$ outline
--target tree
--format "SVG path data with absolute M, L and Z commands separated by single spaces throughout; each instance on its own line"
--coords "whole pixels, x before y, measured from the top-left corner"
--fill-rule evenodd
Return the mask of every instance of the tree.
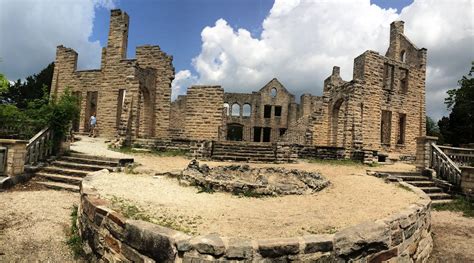
M 450 90 L 447 92 L 449 96 L 445 99 L 445 103 L 450 111 L 449 118 L 445 119 L 445 117 L 438 123 L 442 134 L 449 143 L 456 146 L 460 144 L 470 143 L 474 142 L 474 79 L 472 75 L 474 72 L 474 62 L 473 60 L 471 68 L 467 76 L 463 76 L 461 80 L 458 80 L 459 88 Z
M 13 85 L 9 85 L 7 91 L 3 93 L 1 98 L 0 103 L 8 103 L 16 105 L 18 108 L 23 109 L 27 108 L 28 104 L 33 101 L 40 99 L 43 99 L 45 94 L 49 94 L 51 88 L 51 84 L 53 76 L 54 67 L 54 63 L 50 63 L 48 66 L 43 69 L 37 74 L 35 74 L 26 78 L 26 81 L 17 80 Z

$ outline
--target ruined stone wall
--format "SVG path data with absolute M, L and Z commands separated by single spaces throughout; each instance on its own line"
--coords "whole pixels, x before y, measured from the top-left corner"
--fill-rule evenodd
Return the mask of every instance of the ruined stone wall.
M 170 124 L 171 83 L 174 78 L 174 68 L 172 64 L 172 56 L 167 55 L 166 53 L 160 50 L 159 46 L 146 46 L 141 46 L 136 48 L 136 57 L 140 67 L 147 68 L 152 68 L 156 70 L 155 79 L 156 88 L 153 90 L 157 93 L 153 102 L 156 106 L 154 110 L 155 120 L 160 120 L 155 123 L 155 128 L 154 137 L 161 138 L 168 138 L 169 136 L 168 131 Z
M 186 107 L 185 130 L 186 138 L 192 140 L 218 140 L 219 136 L 219 128 L 222 122 L 222 113 L 224 93 L 223 89 L 219 86 L 193 86 L 187 89 Z
M 128 219 L 112 209 L 110 202 L 104 199 L 88 182 L 88 176 L 82 181 L 78 214 L 78 224 L 79 234 L 90 249 L 89 256 L 96 260 L 111 262 L 204 262 L 346 262 L 426 262 L 433 248 L 433 242 L 431 234 L 431 199 L 419 189 L 404 182 L 397 183 L 415 192 L 421 198 L 417 202 L 394 214 L 378 220 L 347 227 L 333 234 L 321 234 L 282 238 L 246 239 L 222 236 L 217 233 L 195 236 L 191 236 L 179 231 L 144 221 Z M 102 173 L 107 171 L 94 172 Z
M 97 129 L 100 136 L 111 137 L 118 135 L 132 139 L 138 137 L 151 138 L 149 137 L 168 138 L 171 83 L 174 77 L 174 69 L 172 65 L 172 57 L 167 55 L 156 46 L 145 46 L 137 48 L 137 59 L 126 59 L 128 37 L 129 19 L 128 15 L 120 10 L 111 10 L 110 25 L 107 46 L 102 49 L 101 69 L 95 70 L 77 71 L 77 54 L 73 49 L 58 46 L 57 51 L 52 86 L 52 96 L 60 96 L 68 86 L 74 94 L 81 96 L 81 116 L 79 125 L 79 132 L 88 131 L 89 116 L 96 111 L 97 117 Z M 90 100 L 91 96 L 97 100 Z

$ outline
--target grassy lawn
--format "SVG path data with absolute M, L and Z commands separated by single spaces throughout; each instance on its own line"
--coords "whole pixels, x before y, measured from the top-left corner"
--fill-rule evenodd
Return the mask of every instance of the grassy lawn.
M 441 204 L 433 205 L 433 209 L 437 211 L 445 211 L 462 212 L 464 217 L 474 217 L 474 203 L 473 201 L 461 196 L 457 196 L 452 202 L 444 204 Z

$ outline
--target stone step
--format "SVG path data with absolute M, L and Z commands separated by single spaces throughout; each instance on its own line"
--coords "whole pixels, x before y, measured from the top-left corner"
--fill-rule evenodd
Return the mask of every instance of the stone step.
M 96 165 L 104 166 L 115 167 L 119 165 L 119 162 L 117 161 L 110 161 L 94 159 L 90 159 L 77 157 L 69 156 L 63 156 L 59 158 L 59 160 L 64 161 L 72 162 L 77 163 L 81 163 L 85 164 Z
M 421 173 L 419 172 L 408 172 L 392 171 L 381 171 L 381 172 L 390 174 L 390 175 L 399 177 L 404 176 L 421 176 Z
M 272 149 L 260 149 L 246 148 L 228 147 L 213 147 L 213 151 L 231 151 L 248 152 L 269 152 L 273 153 L 275 151 Z
M 227 161 L 249 162 L 273 162 L 276 160 L 273 156 L 273 158 L 268 158 L 260 157 L 262 158 L 254 157 L 253 158 L 238 156 L 226 156 L 218 155 L 214 155 L 213 154 L 212 159 L 216 160 Z
M 227 156 L 234 157 L 232 156 L 241 157 L 247 157 L 251 158 L 255 157 L 270 158 L 275 158 L 275 154 L 273 153 L 264 153 L 266 154 L 261 153 L 257 153 L 241 152 L 213 152 L 213 157 L 214 155 L 219 156 Z
M 74 192 L 79 192 L 80 189 L 79 186 L 73 185 L 57 182 L 37 182 L 37 184 L 39 184 L 51 189 L 60 190 L 64 190 Z
M 115 167 L 99 165 L 94 165 L 88 164 L 78 163 L 67 161 L 55 161 L 52 163 L 54 166 L 61 167 L 72 169 L 86 171 L 96 171 L 104 169 L 106 169 L 110 171 L 114 171 L 114 169 L 118 169 Z
M 451 195 L 444 193 L 428 193 L 428 195 L 431 199 L 432 200 L 441 200 L 452 199 Z
M 82 178 L 80 177 L 73 176 L 61 175 L 45 173 L 36 173 L 36 176 L 51 181 L 60 182 L 72 185 L 80 185 Z
M 74 152 L 70 152 L 67 156 L 69 156 L 77 158 L 93 160 L 107 161 L 111 162 L 115 162 L 121 165 L 124 165 L 128 163 L 131 163 L 135 160 L 132 158 L 114 158 L 101 156 L 97 156 L 89 155 L 81 153 Z
M 450 203 L 454 200 L 450 199 L 443 199 L 441 200 L 432 200 L 432 205 L 437 205 Z
M 419 187 L 420 189 L 426 193 L 441 193 L 444 191 L 441 188 L 437 187 Z
M 435 186 L 434 182 L 430 181 L 426 180 L 428 181 L 412 181 L 406 182 L 414 186 L 419 187 L 433 187 Z
M 414 181 L 422 181 L 429 180 L 427 181 L 431 180 L 427 177 L 419 175 L 399 175 L 396 177 L 402 179 L 402 180 L 407 182 Z
M 89 172 L 87 171 L 72 169 L 67 169 L 63 167 L 51 166 L 47 166 L 42 168 L 41 167 L 40 171 L 52 174 L 66 175 L 70 175 L 75 176 L 82 177 L 86 176 Z

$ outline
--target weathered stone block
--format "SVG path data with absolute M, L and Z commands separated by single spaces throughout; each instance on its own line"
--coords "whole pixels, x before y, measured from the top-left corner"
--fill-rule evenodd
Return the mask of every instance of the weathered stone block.
M 295 238 L 275 238 L 269 239 L 258 240 L 258 252 L 264 257 L 269 257 L 274 258 L 285 255 L 291 255 L 300 253 L 300 248 L 299 240 Z

